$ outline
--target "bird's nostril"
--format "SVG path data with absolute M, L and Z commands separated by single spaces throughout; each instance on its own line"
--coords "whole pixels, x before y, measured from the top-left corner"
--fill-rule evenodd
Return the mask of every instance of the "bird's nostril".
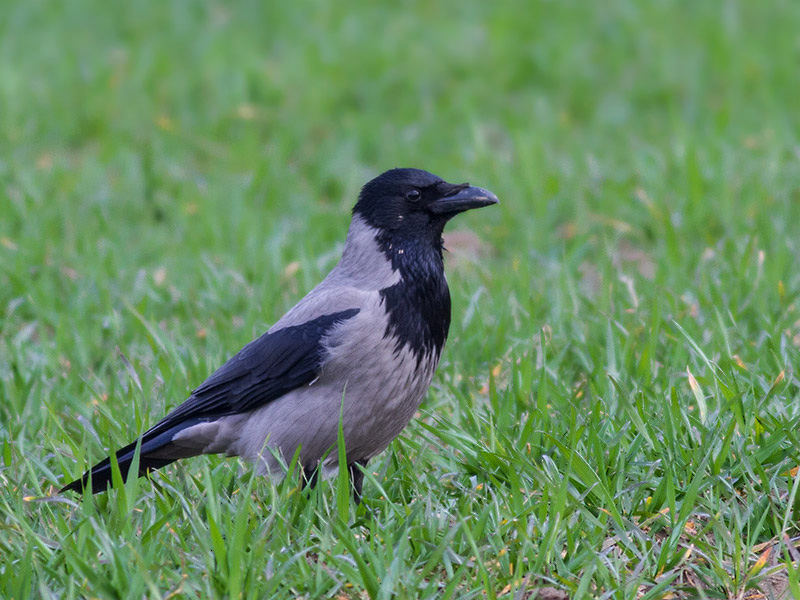
M 440 192 L 443 197 L 447 197 L 452 196 L 465 189 L 469 187 L 469 183 L 455 184 L 451 184 L 445 183 L 440 186 Z

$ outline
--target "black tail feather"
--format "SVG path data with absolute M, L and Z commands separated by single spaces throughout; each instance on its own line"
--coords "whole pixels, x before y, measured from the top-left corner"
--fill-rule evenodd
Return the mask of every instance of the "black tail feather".
M 179 459 L 197 454 L 197 452 L 176 452 L 171 443 L 172 439 L 178 432 L 199 422 L 201 419 L 191 419 L 165 427 L 163 421 L 145 433 L 142 437 L 138 472 L 138 476 L 144 476 L 150 471 L 159 469 Z M 79 478 L 61 488 L 60 493 L 68 491 L 82 492 L 91 479 L 92 485 L 92 493 L 102 492 L 112 485 L 112 470 L 110 456 L 98 463 Z M 132 465 L 138 440 L 135 440 L 115 453 L 123 482 L 127 480 L 128 474 Z
M 87 471 L 79 478 L 61 488 L 60 493 L 71 491 L 82 493 L 84 488 L 88 486 L 90 479 L 92 484 L 92 493 L 102 492 L 112 486 L 112 469 L 110 457 L 100 462 Z M 136 446 L 136 441 L 116 452 L 117 461 L 123 481 L 126 481 L 132 465 Z M 173 462 L 178 459 L 157 458 L 141 455 L 139 461 L 138 476 L 145 476 L 149 471 L 159 469 Z

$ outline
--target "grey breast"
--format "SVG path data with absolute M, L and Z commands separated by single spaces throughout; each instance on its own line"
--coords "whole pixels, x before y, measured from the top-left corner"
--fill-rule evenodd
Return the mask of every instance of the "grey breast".
M 327 454 L 326 465 L 335 465 L 339 455 L 333 450 L 341 417 L 348 461 L 368 459 L 385 449 L 412 418 L 430 384 L 439 356 L 429 356 L 418 369 L 416 357 L 406 348 L 397 349 L 395 339 L 388 333 L 388 317 L 380 296 L 380 290 L 396 283 L 401 277 L 375 243 L 375 231 L 355 215 L 349 231 L 342 259 L 326 278 L 269 330 L 273 331 L 324 315 L 351 308 L 359 308 L 358 315 L 337 326 L 325 341 L 327 356 L 319 376 L 315 381 L 247 414 L 229 417 L 219 426 L 219 437 L 225 452 L 261 462 L 267 472 L 279 475 L 283 472 L 279 461 L 289 462 L 299 447 L 301 464 L 314 466 Z

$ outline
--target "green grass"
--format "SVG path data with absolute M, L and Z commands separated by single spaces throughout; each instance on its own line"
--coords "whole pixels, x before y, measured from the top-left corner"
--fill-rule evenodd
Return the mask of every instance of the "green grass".
M 783 585 L 800 597 L 796 552 L 799 464 L 800 224 L 800 4 L 789 0 L 560 2 L 332 3 L 67 2 L 17 1 L 0 8 L 0 598 L 317 598 L 527 598 L 541 585 L 575 598 L 740 598 Z M 56 495 L 56 488 L 158 420 L 221 362 L 270 325 L 336 263 L 359 185 L 392 166 L 416 166 L 493 189 L 503 204 L 455 220 L 447 268 L 455 306 L 450 338 L 422 413 L 369 469 L 362 506 L 343 502 L 339 482 L 325 482 L 307 499 L 292 480 L 275 487 L 238 460 L 198 457 L 94 499 Z

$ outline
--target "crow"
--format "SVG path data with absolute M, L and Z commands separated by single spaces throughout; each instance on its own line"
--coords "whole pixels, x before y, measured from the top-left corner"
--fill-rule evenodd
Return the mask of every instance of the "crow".
M 186 400 L 138 438 L 114 454 L 124 480 L 129 473 L 137 444 L 140 444 L 139 477 L 180 459 L 203 454 L 223 453 L 253 461 L 261 473 L 280 478 L 297 451 L 305 480 L 313 485 L 320 470 L 326 473 L 338 468 L 337 442 L 340 423 L 355 499 L 361 499 L 364 466 L 386 448 L 411 420 L 429 387 L 447 337 L 451 318 L 451 300 L 444 271 L 442 234 L 447 221 L 461 212 L 498 203 L 497 197 L 487 190 L 465 184 L 451 184 L 426 171 L 409 168 L 390 169 L 364 185 L 355 204 L 342 258 L 325 279 L 295 305 L 263 335 L 245 346 L 192 392 Z M 112 483 L 111 458 L 106 458 L 60 490 L 81 491 L 90 484 L 94 493 L 106 490 Z

